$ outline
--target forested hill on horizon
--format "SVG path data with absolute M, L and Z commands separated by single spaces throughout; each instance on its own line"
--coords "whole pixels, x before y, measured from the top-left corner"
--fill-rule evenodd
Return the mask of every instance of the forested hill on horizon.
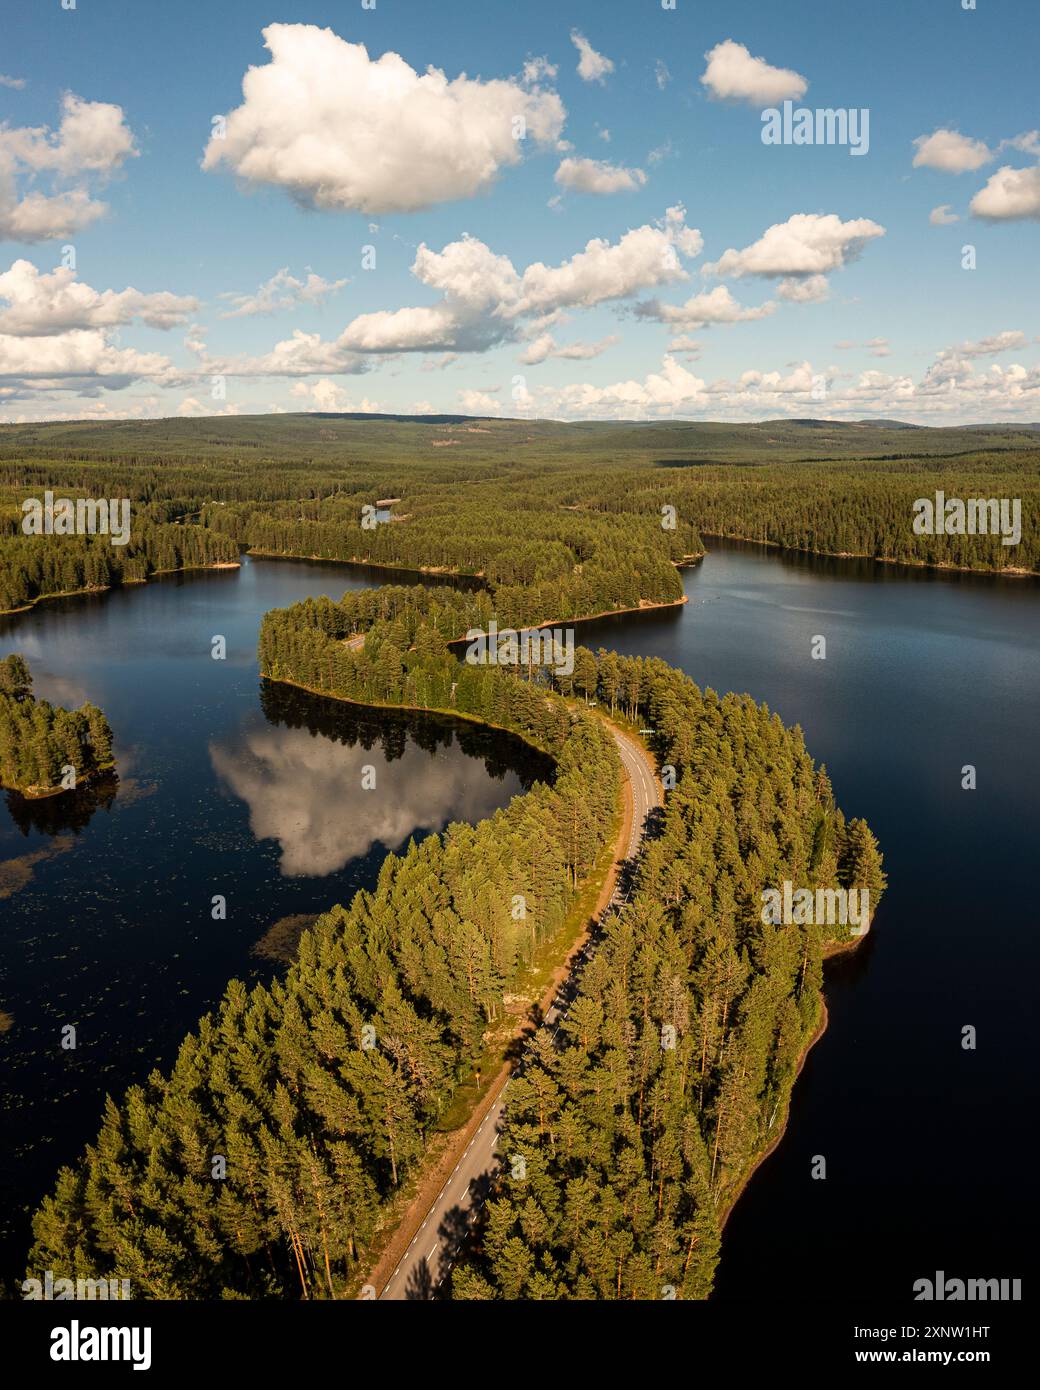
M 676 567 L 704 553 L 703 536 L 727 536 L 800 551 L 1016 576 L 1040 573 L 1040 432 L 1019 426 L 926 427 L 785 420 L 749 425 L 706 423 L 569 423 L 465 417 L 447 422 L 314 414 L 0 426 L 0 611 L 18 610 L 46 597 L 96 591 L 175 570 L 236 564 L 241 551 L 479 577 L 492 589 L 500 618 L 535 624 L 682 600 Z M 107 535 L 26 533 L 26 503 L 41 513 L 47 493 L 56 499 L 129 499 L 132 518 L 128 543 L 113 545 Z M 940 493 L 953 500 L 982 499 L 971 528 L 915 530 L 916 503 Z M 1014 536 L 1003 529 L 1001 508 L 1018 515 Z M 395 499 L 379 516 L 375 503 Z
M 440 414 L 418 416 L 343 412 L 302 412 L 255 415 L 223 415 L 115 421 L 74 421 L 0 425 L 0 465 L 24 455 L 64 457 L 70 449 L 90 455 L 136 452 L 267 450 L 273 457 L 306 449 L 313 458 L 332 455 L 344 447 L 364 449 L 369 457 L 382 457 L 401 448 L 496 461 L 499 448 L 507 447 L 540 459 L 547 447 L 558 463 L 561 449 L 584 463 L 596 457 L 677 465 L 686 462 L 727 462 L 760 463 L 820 459 L 930 457 L 978 452 L 1034 452 L 1034 463 L 1040 460 L 1040 422 L 926 427 L 891 419 L 839 421 L 822 418 L 778 419 L 749 423 L 706 421 L 564 421 Z

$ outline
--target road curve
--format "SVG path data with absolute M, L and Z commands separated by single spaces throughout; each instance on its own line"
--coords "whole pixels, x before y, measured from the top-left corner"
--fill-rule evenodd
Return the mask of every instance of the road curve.
M 497 1162 L 496 1151 L 501 1117 L 508 1089 L 507 1082 L 488 1110 L 411 1241 L 406 1252 L 378 1296 L 387 1300 L 421 1300 L 434 1298 L 484 1197 Z M 611 725 L 632 799 L 628 841 L 623 858 L 632 858 L 639 850 L 650 810 L 663 801 L 650 756 L 638 742 Z M 574 995 L 576 984 L 574 974 L 586 962 L 592 946 L 586 942 L 545 1017 L 545 1026 L 555 1032 Z

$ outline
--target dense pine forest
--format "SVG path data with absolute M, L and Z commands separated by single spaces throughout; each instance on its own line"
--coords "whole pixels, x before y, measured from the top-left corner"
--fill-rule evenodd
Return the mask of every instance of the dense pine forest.
M 716 696 L 656 659 L 628 659 L 602 652 L 581 662 L 591 694 L 651 721 L 661 756 L 677 770 L 677 785 L 667 798 L 663 826 L 644 852 L 632 900 L 610 921 L 554 1047 L 540 1034 L 532 1061 L 512 1084 L 500 1152 L 507 1156 L 475 1237 L 451 1281 L 455 1299 L 703 1299 L 711 1290 L 723 1218 L 756 1160 L 780 1133 L 800 1058 L 820 1025 L 822 955 L 848 941 L 847 927 L 763 925 L 761 890 L 778 882 L 868 887 L 875 905 L 885 884 L 877 843 L 863 821 L 847 821 L 835 806 L 825 770 L 814 768 L 800 733 L 745 696 Z
M 487 1029 L 501 1019 L 506 992 L 534 951 L 557 930 L 612 829 L 621 771 L 613 740 L 596 717 L 499 670 L 485 670 L 457 701 L 530 739 L 554 757 L 555 775 L 477 826 L 456 825 L 385 859 L 376 889 L 326 913 L 304 937 L 286 978 L 250 990 L 233 980 L 220 1007 L 185 1041 L 170 1076 L 153 1075 L 107 1107 L 98 1138 L 76 1169 L 66 1169 L 35 1219 L 31 1266 L 89 1279 L 116 1267 L 132 1281 L 137 1298 L 337 1297 L 360 1270 L 388 1206 L 427 1152 L 433 1127 L 472 1068 Z M 316 687 L 325 679 L 324 648 L 342 648 L 313 618 L 320 606 L 303 604 L 264 623 L 263 667 Z M 419 623 L 407 678 L 391 668 L 375 624 L 371 637 L 384 701 L 399 703 L 407 680 L 438 696 L 448 656 L 435 626 Z M 359 677 L 350 664 L 334 668 L 329 692 L 357 696 Z
M 703 535 L 737 536 L 793 549 L 981 571 L 1039 572 L 1040 434 L 1030 427 L 921 428 L 881 424 L 781 421 L 751 426 L 695 424 L 582 424 L 441 417 L 421 419 L 305 415 L 235 419 L 0 427 L 0 610 L 17 608 L 44 596 L 142 580 L 156 572 L 236 561 L 239 549 L 481 576 L 493 592 L 500 621 L 514 624 L 570 618 L 680 598 L 674 566 L 703 551 Z M 106 538 L 23 536 L 21 502 L 49 490 L 69 497 L 128 497 L 132 504 L 131 543 L 117 548 Z M 1023 535 L 1018 545 L 1004 546 L 999 535 L 915 534 L 913 503 L 939 491 L 949 498 L 1020 499 Z M 371 509 L 383 498 L 401 499 L 377 519 Z
M 32 693 L 32 677 L 26 661 L 16 654 L 0 660 L 0 785 L 33 796 L 42 796 L 77 786 L 94 775 L 113 770 L 112 732 L 102 711 L 89 702 L 77 710 L 69 710 L 35 698 Z
M 116 585 L 143 581 L 156 573 L 238 562 L 238 547 L 225 536 L 196 525 L 153 524 L 137 511 L 134 517 L 130 542 L 125 546 L 113 546 L 107 536 L 34 537 L 12 531 L 9 523 L 6 535 L 0 530 L 0 612 L 17 610 L 45 596 L 103 590 Z
M 685 1298 L 710 1290 L 722 1211 L 786 1105 L 798 1057 L 819 1024 L 821 956 L 842 930 L 762 925 L 760 890 L 784 875 L 809 884 L 885 886 L 877 847 L 865 824 L 845 821 L 796 731 L 748 699 L 705 692 L 663 662 L 579 650 L 570 676 L 463 665 L 445 645 L 461 624 L 486 617 L 488 594 L 393 585 L 268 613 L 260 637 L 261 670 L 269 677 L 360 702 L 446 709 L 513 730 L 553 756 L 556 774 L 475 827 L 457 825 L 385 860 L 376 889 L 326 913 L 304 936 L 286 977 L 250 990 L 233 981 L 220 1008 L 186 1039 L 169 1077 L 156 1074 L 107 1107 L 98 1138 L 36 1214 L 30 1266 L 74 1278 L 128 1276 L 138 1298 L 338 1297 L 356 1285 L 401 1185 L 421 1167 L 435 1126 L 502 1012 L 519 968 L 561 924 L 610 833 L 621 773 L 612 737 L 591 703 L 649 721 L 660 758 L 677 772 L 658 837 L 651 841 L 633 901 L 608 926 L 557 1050 L 545 1047 L 512 1089 L 505 1151 L 525 1155 L 527 1176 L 519 1187 L 503 1178 L 468 1261 L 455 1273 L 455 1297 L 657 1297 L 668 1282 Z

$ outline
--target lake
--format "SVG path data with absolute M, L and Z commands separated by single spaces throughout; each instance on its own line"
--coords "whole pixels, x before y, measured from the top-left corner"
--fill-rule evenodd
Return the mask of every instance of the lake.
M 871 932 L 856 953 L 827 965 L 825 991 L 831 1020 L 796 1085 L 788 1132 L 743 1194 L 725 1230 L 715 1298 L 761 1300 L 789 1297 L 910 1300 L 913 1281 L 941 1269 L 955 1277 L 1022 1277 L 1029 1213 L 1035 1215 L 1032 1170 L 1037 1062 L 1035 1019 L 1040 960 L 1033 889 L 1040 769 L 1040 584 L 781 553 L 712 539 L 707 559 L 685 572 L 686 607 L 577 625 L 578 642 L 661 657 L 717 691 L 746 691 L 804 729 L 811 755 L 825 763 L 845 815 L 866 817 L 880 842 L 890 883 Z M 976 767 L 977 790 L 962 790 L 962 766 Z M 813 638 L 826 637 L 826 659 L 812 660 Z M 826 1179 L 811 1178 L 814 1156 L 826 1158 Z M 962 1048 L 963 1027 L 976 1029 L 976 1050 Z
M 551 763 L 515 737 L 468 723 L 403 712 L 374 712 L 260 682 L 255 658 L 259 620 L 269 608 L 389 581 L 384 571 L 246 558 L 242 568 L 171 576 L 101 595 L 43 602 L 30 612 L 0 619 L 0 656 L 18 650 L 30 661 L 37 695 L 72 707 L 89 698 L 106 712 L 115 731 L 119 782 L 33 803 L 12 793 L 0 795 L 0 1006 L 14 1021 L 0 1039 L 0 1277 L 21 1278 L 29 1237 L 26 1215 L 52 1187 L 57 1170 L 96 1136 L 104 1096 L 171 1064 L 182 1036 L 221 998 L 229 978 L 267 979 L 278 966 L 252 950 L 277 922 L 321 911 L 374 885 L 386 852 L 459 819 L 481 820 L 551 770 Z M 76 1049 L 63 1050 L 61 1029 L 76 1025 Z M 226 638 L 226 660 L 211 657 L 213 637 Z M 226 900 L 226 920 L 213 920 L 215 896 Z M 375 787 L 363 789 L 364 768 L 374 769 Z
M 871 933 L 856 953 L 826 967 L 830 1024 L 797 1082 L 787 1135 L 750 1184 L 726 1228 L 716 1299 L 907 1299 L 916 1277 L 1020 1277 L 1031 1182 L 1037 953 L 1031 884 L 1040 765 L 1040 585 L 800 556 L 712 540 L 710 556 L 684 573 L 687 606 L 576 625 L 578 642 L 667 659 L 716 690 L 748 691 L 804 730 L 810 752 L 827 767 L 845 814 L 865 816 L 882 843 L 890 884 Z M 55 1169 L 95 1136 L 101 1097 L 169 1062 L 180 1038 L 235 974 L 258 979 L 273 968 L 250 950 L 276 920 L 318 910 L 373 882 L 386 850 L 455 819 L 479 820 L 544 771 L 544 764 L 515 740 L 416 716 L 371 714 L 269 686 L 261 699 L 254 656 L 258 621 L 267 608 L 394 578 L 342 566 L 247 559 L 241 570 L 172 577 L 95 598 L 59 601 L 0 623 L 0 654 L 19 649 L 31 660 L 41 695 L 75 705 L 88 696 L 107 712 L 117 736 L 121 779 L 113 802 L 38 814 L 90 819 L 78 834 L 58 823 L 22 831 L 28 806 L 0 812 L 0 860 L 36 855 L 29 881 L 0 902 L 0 1006 L 16 1018 L 5 1040 L 1 1101 L 9 1117 L 1 1164 L 13 1213 L 3 1267 L 20 1277 L 26 1242 L 22 1209 L 51 1189 Z M 60 1025 L 79 1024 L 77 1052 L 60 1051 Z M 377 792 L 360 791 L 362 765 L 377 768 Z M 227 896 L 228 921 L 211 920 L 212 895 Z M 227 637 L 227 661 L 211 660 L 211 637 Z M 977 791 L 961 790 L 964 765 L 976 767 Z M 810 1177 L 815 1156 L 826 1158 L 826 1179 Z M 975 1050 L 962 1048 L 963 1027 L 977 1030 Z M 818 636 L 826 637 L 826 659 L 810 656 Z

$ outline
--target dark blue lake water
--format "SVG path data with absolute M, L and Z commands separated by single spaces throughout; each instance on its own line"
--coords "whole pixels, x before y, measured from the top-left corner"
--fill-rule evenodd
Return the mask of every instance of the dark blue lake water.
M 828 964 L 825 989 L 831 1022 L 797 1082 L 788 1132 L 740 1200 L 727 1226 L 715 1296 L 720 1299 L 805 1299 L 859 1300 L 912 1298 L 912 1281 L 941 1269 L 955 1277 L 1021 1277 L 1034 1196 L 1037 995 L 1040 964 L 1034 878 L 1040 774 L 1040 584 L 799 556 L 713 540 L 708 558 L 683 574 L 689 601 L 685 608 L 579 625 L 577 638 L 586 645 L 662 657 L 718 691 L 748 691 L 804 730 L 811 754 L 826 765 L 845 814 L 867 818 L 883 849 L 890 884 L 871 933 L 855 955 Z M 962 766 L 976 767 L 977 791 L 962 790 Z M 965 1025 L 977 1029 L 977 1050 L 961 1048 Z M 827 1159 L 825 1180 L 810 1177 L 815 1155 Z M 826 637 L 826 660 L 810 658 L 816 636 Z
M 1023 1277 L 1023 1234 L 1031 1214 L 1038 952 L 1033 886 L 1040 759 L 1040 585 L 800 557 L 715 541 L 706 561 L 685 573 L 686 607 L 579 625 L 579 642 L 663 657 L 717 690 L 747 691 L 804 728 L 811 753 L 827 765 L 842 809 L 867 818 L 881 841 L 891 887 L 860 951 L 827 967 L 829 1027 L 798 1080 L 787 1136 L 750 1184 L 725 1230 L 717 1299 L 802 1298 L 809 1318 L 817 1300 L 911 1299 L 912 1280 L 942 1270 L 961 1277 Z M 0 625 L 0 653 L 24 651 L 45 697 L 76 705 L 87 696 L 106 709 L 118 737 L 121 777 L 112 805 L 79 808 L 86 828 L 27 827 L 25 803 L 0 812 L 0 862 L 21 861 L 2 883 L 31 877 L 0 900 L 0 1004 L 15 1020 L 0 1044 L 5 1135 L 0 1161 L 8 1213 L 5 1266 L 20 1278 L 25 1214 L 52 1185 L 55 1169 L 94 1136 L 101 1097 L 169 1061 L 178 1041 L 235 974 L 249 978 L 271 971 L 250 949 L 278 919 L 321 909 L 372 883 L 386 849 L 456 818 L 480 819 L 545 770 L 516 741 L 430 720 L 376 716 L 272 689 L 262 700 L 254 659 L 261 614 L 306 596 L 385 582 L 386 574 L 315 564 L 248 560 L 241 570 L 173 578 L 91 599 L 48 604 Z M 60 1026 L 79 1024 L 77 1053 L 60 1050 Z M 360 791 L 360 767 L 377 766 L 377 793 Z M 211 896 L 227 896 L 228 921 L 210 919 Z M 211 637 L 227 637 L 227 661 L 211 660 Z M 961 790 L 963 765 L 977 768 L 977 791 Z M 827 1158 L 826 1180 L 810 1177 L 815 1155 Z M 976 1050 L 961 1047 L 964 1026 L 977 1029 Z M 826 637 L 826 660 L 811 659 L 815 637 Z
M 260 618 L 269 608 L 385 582 L 388 576 L 341 566 L 246 559 L 242 569 L 172 576 L 98 596 L 43 603 L 28 613 L 0 620 L 0 656 L 19 650 L 30 662 L 37 695 L 74 707 L 89 698 L 106 711 L 116 735 L 120 777 L 117 786 L 39 802 L 0 794 L 0 1008 L 14 1020 L 0 1038 L 0 1276 L 21 1278 L 28 1238 L 27 1215 L 52 1186 L 57 1169 L 95 1136 L 104 1096 L 169 1064 L 184 1033 L 221 997 L 229 978 L 265 979 L 276 966 L 252 950 L 277 921 L 319 912 L 374 884 L 386 852 L 459 819 L 481 820 L 551 766 L 519 740 L 469 724 L 395 712 L 379 714 L 259 682 L 255 653 Z M 61 1029 L 70 1022 L 77 1028 L 75 1051 L 61 1048 Z M 226 920 L 212 919 L 214 896 L 226 898 Z M 213 637 L 226 639 L 226 660 L 211 657 Z M 365 766 L 375 768 L 375 788 L 361 787 Z

